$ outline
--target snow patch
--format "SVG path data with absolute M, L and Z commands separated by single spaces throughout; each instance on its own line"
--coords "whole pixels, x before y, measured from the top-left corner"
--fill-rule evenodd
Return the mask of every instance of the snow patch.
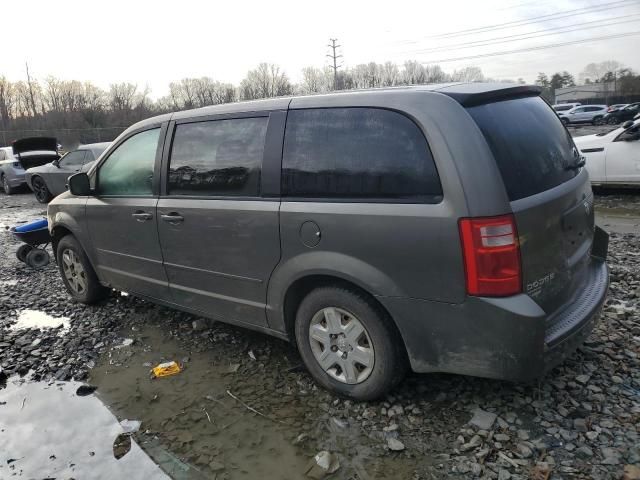
M 45 329 L 62 327 L 62 331 L 65 332 L 69 330 L 70 326 L 70 322 L 68 317 L 54 317 L 44 312 L 35 310 L 26 309 L 20 312 L 17 322 L 11 326 L 11 330 L 32 329 L 34 328 Z

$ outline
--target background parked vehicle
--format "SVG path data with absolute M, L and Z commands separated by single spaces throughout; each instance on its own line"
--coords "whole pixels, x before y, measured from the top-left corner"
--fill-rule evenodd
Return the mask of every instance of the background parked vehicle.
M 623 108 L 607 113 L 604 118 L 603 122 L 608 124 L 615 125 L 619 124 L 625 121 L 632 120 L 640 111 L 640 102 L 638 102 L 629 104 Z
M 67 189 L 67 180 L 69 176 L 82 171 L 88 171 L 95 161 L 109 145 L 109 142 L 82 145 L 75 150 L 67 153 L 61 158 L 47 164 L 36 167 L 30 168 L 25 173 L 25 181 L 34 193 L 37 200 L 41 203 L 46 203 Z
M 615 105 L 610 105 L 607 111 L 608 112 L 610 112 L 618 110 L 623 108 L 629 105 L 630 104 L 613 104 Z
M 556 104 L 551 107 L 557 112 L 567 112 L 572 109 L 578 106 L 580 106 L 583 104 L 576 102 L 572 103 L 568 103 Z
M 56 138 L 44 137 L 31 137 L 14 141 L 11 147 L 3 147 L 0 151 L 0 182 L 6 195 L 14 194 L 17 189 L 26 184 L 25 175 L 25 170 L 48 163 L 59 158 L 57 150 L 58 144 Z
M 606 233 L 594 237 L 593 197 L 587 174 L 569 133 L 542 98 L 538 87 L 475 83 L 436 85 L 245 102 L 167 114 L 140 122 L 123 133 L 88 172 L 69 177 L 69 190 L 49 203 L 48 216 L 61 275 L 67 289 L 76 300 L 90 304 L 116 288 L 195 313 L 295 340 L 305 365 L 320 385 L 355 399 L 378 398 L 401 380 L 408 365 L 416 372 L 438 371 L 528 381 L 558 363 L 588 335 L 596 321 L 607 291 Z
M 599 185 L 633 186 L 640 187 L 640 120 L 627 121 L 623 126 L 608 133 L 574 137 L 574 142 L 586 159 L 586 165 L 592 184 Z
M 607 105 L 584 105 L 582 106 L 576 107 L 566 112 L 559 113 L 559 117 L 565 125 L 583 123 L 591 123 L 595 125 L 601 124 L 603 118 L 607 112 Z

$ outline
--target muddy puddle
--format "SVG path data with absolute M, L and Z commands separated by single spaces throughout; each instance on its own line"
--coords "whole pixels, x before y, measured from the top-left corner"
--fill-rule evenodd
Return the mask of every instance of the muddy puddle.
M 91 372 L 90 383 L 99 387 L 95 394 L 119 417 L 140 420 L 142 424 L 141 446 L 153 457 L 155 453 L 147 448 L 146 439 L 153 439 L 153 444 L 168 452 L 205 478 L 244 479 L 299 479 L 304 478 L 311 458 L 321 450 L 335 451 L 341 468 L 331 478 L 406 478 L 395 475 L 402 471 L 409 477 L 413 466 L 406 459 L 380 458 L 369 445 L 381 443 L 379 439 L 371 440 L 359 427 L 334 417 L 318 415 L 316 394 L 309 390 L 308 408 L 304 397 L 282 395 L 277 387 L 282 387 L 283 379 L 261 370 L 270 367 L 260 361 L 263 352 L 250 350 L 246 360 L 239 363 L 225 355 L 224 345 L 190 351 L 175 338 L 155 326 L 142 326 L 140 330 L 122 332 L 124 337 L 134 339 L 133 343 L 121 348 L 114 348 Z M 154 365 L 171 360 L 179 362 L 182 371 L 176 375 L 151 379 L 150 370 Z
M 123 430 L 115 416 L 93 395 L 79 396 L 75 393 L 82 384 L 75 382 L 30 382 L 16 376 L 4 380 L 0 386 L 0 478 L 42 478 L 77 479 L 135 478 L 155 480 L 168 478 L 133 439 L 129 450 L 119 461 L 113 455 L 113 441 Z
M 629 233 L 640 234 L 640 198 L 635 190 L 612 190 L 614 189 L 603 192 L 606 194 L 596 195 L 595 208 L 596 223 L 607 231 L 624 234 Z

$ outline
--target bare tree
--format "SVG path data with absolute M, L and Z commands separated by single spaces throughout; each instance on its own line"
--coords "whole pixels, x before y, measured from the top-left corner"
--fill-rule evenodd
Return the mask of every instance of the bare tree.
M 330 90 L 331 81 L 328 76 L 333 74 L 315 67 L 305 67 L 302 71 L 302 82 L 300 86 L 300 91 L 303 93 L 318 93 Z
M 601 82 L 604 76 L 609 72 L 614 73 L 623 68 L 623 64 L 614 60 L 607 60 L 599 63 L 588 63 L 579 76 L 580 80 L 585 83 L 596 83 Z
M 245 100 L 276 97 L 293 93 L 293 87 L 285 73 L 280 70 L 280 67 L 274 64 L 260 63 L 256 69 L 250 70 L 240 84 L 240 97 Z
M 416 61 L 405 61 L 403 69 L 401 73 L 402 80 L 401 80 L 403 84 L 414 85 L 427 83 L 427 77 L 426 73 L 425 68 L 422 64 Z
M 28 63 L 25 63 L 26 68 L 27 84 L 28 97 L 26 99 L 33 116 L 35 118 L 38 114 L 38 107 L 40 103 L 38 100 L 41 98 L 41 92 L 40 85 L 36 82 L 32 80 L 29 72 L 29 68 Z M 43 112 L 44 114 L 44 107 Z
M 137 85 L 124 82 L 122 83 L 114 84 L 110 85 L 108 96 L 108 102 L 111 109 L 117 111 L 131 110 L 133 108 L 134 100 L 137 90 Z
M 450 81 L 450 75 L 446 74 L 439 65 L 435 64 L 433 65 L 428 65 L 424 67 L 425 74 L 426 78 L 424 83 L 440 83 Z
M 454 70 L 453 74 L 451 74 L 451 81 L 466 82 L 482 81 L 484 78 L 482 71 L 479 67 L 472 66 L 468 66 L 463 68 L 459 70 Z
M 394 86 L 398 84 L 400 80 L 400 72 L 396 64 L 392 62 L 388 61 L 380 67 L 381 81 L 381 86 Z
M 6 129 L 7 126 L 12 117 L 12 112 L 15 99 L 15 90 L 13 85 L 4 76 L 0 76 L 0 118 L 2 121 L 3 129 Z

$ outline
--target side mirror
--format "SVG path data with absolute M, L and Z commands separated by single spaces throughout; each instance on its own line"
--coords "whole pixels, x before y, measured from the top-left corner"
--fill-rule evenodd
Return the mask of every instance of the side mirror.
M 622 128 L 627 129 L 633 126 L 634 124 L 634 122 L 630 120 L 623 123 Z
M 88 175 L 84 172 L 80 172 L 73 175 L 68 178 L 68 182 L 69 188 L 70 193 L 75 196 L 87 196 L 91 195 L 91 191 L 89 179 Z
M 57 159 L 52 162 L 52 163 L 55 167 L 60 168 L 59 165 L 60 159 Z

